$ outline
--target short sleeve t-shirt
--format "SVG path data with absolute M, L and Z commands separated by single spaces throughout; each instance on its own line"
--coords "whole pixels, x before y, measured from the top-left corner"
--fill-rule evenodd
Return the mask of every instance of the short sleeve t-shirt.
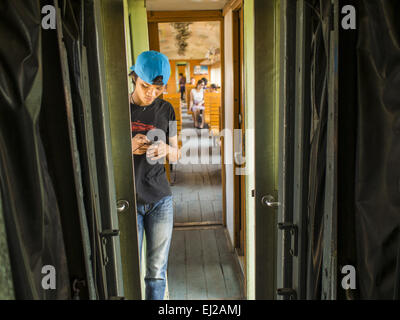
M 132 138 L 137 134 L 144 134 L 151 140 L 155 141 L 162 140 L 168 144 L 169 138 L 177 135 L 175 113 L 172 105 L 168 102 L 161 99 L 157 98 L 153 103 L 147 106 L 141 106 L 131 103 L 131 126 Z M 171 195 L 170 187 L 166 175 L 164 164 L 158 163 L 152 163 L 148 161 L 145 154 L 141 155 L 134 155 L 135 182 L 136 190 L 137 202 L 143 204 L 155 203 L 165 196 Z
M 204 97 L 204 90 L 202 89 L 199 90 L 201 91 L 197 91 L 194 87 L 191 91 L 193 98 L 193 102 L 195 105 L 199 105 L 203 103 Z

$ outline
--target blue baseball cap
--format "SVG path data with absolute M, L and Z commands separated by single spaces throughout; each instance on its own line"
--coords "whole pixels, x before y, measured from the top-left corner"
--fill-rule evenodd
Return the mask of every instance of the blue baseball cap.
M 158 76 L 162 76 L 162 81 L 165 86 L 170 78 L 171 73 L 169 60 L 167 56 L 159 52 L 150 50 L 143 52 L 137 57 L 136 64 L 129 69 L 135 72 L 142 80 L 152 85 L 154 81 Z

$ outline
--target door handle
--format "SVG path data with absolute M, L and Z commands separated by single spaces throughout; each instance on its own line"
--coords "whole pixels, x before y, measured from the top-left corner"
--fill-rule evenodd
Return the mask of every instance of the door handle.
M 271 208 L 276 208 L 280 206 L 280 202 L 276 202 L 274 197 L 271 195 L 266 195 L 262 197 L 261 201 L 264 206 L 273 207 Z
M 129 202 L 125 200 L 118 200 L 117 203 L 117 210 L 118 212 L 122 212 L 129 208 Z
M 244 164 L 245 162 L 244 160 L 243 162 L 243 157 L 242 152 L 234 152 L 234 156 L 235 164 L 239 166 Z

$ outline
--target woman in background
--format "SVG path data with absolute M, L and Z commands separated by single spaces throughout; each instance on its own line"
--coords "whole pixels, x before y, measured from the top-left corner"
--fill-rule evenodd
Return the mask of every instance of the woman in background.
M 191 90 L 190 95 L 190 109 L 193 113 L 193 115 L 194 127 L 197 128 L 202 129 L 204 126 L 204 117 L 200 117 L 201 119 L 201 124 L 199 127 L 199 119 L 198 119 L 202 111 L 205 109 L 204 104 L 204 90 L 203 88 L 204 84 L 202 80 L 198 80 L 196 87 Z

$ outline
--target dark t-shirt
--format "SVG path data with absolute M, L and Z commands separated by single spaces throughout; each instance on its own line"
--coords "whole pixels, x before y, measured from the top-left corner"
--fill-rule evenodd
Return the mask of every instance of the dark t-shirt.
M 161 99 L 157 98 L 152 104 L 144 107 L 131 103 L 131 123 L 132 137 L 139 133 L 146 135 L 151 140 L 156 141 L 161 139 L 168 144 L 169 138 L 177 135 L 175 113 L 172 105 L 168 102 Z M 135 182 L 136 188 L 137 202 L 144 204 L 154 203 L 158 201 L 162 198 L 171 194 L 169 183 L 166 176 L 164 164 L 156 163 L 149 163 L 145 154 L 141 155 L 134 155 Z
M 186 83 L 186 79 L 187 78 L 183 77 L 182 78 L 181 77 L 179 81 L 180 87 L 185 87 Z

